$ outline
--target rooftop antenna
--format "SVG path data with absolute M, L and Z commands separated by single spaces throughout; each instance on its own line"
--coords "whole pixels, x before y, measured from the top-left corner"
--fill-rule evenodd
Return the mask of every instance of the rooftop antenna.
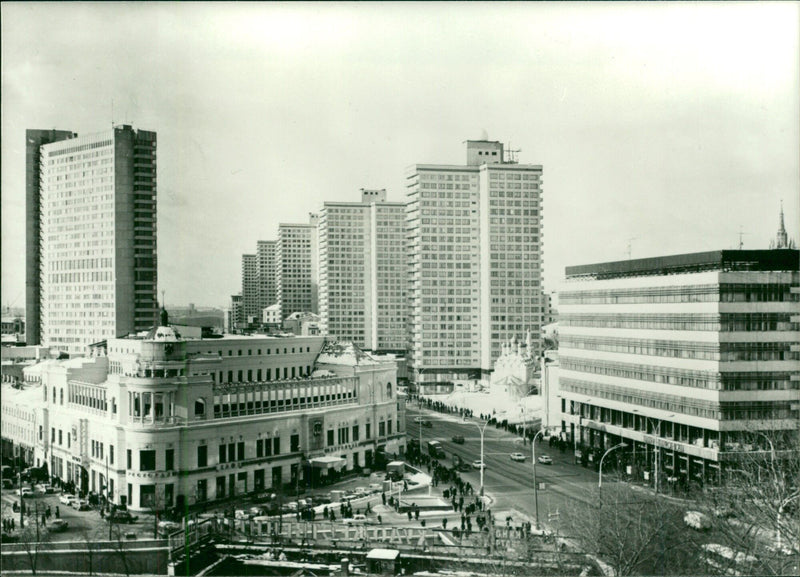
M 632 256 L 632 243 L 633 241 L 638 239 L 638 237 L 629 237 L 627 240 L 627 255 L 629 260 L 631 260 Z
M 740 230 L 738 234 L 739 236 L 739 242 L 738 249 L 741 250 L 743 249 L 743 237 L 744 235 L 748 235 L 750 233 L 747 233 L 743 232 L 742 227 L 740 224 Z
M 522 149 L 511 149 L 511 141 L 507 145 L 505 162 L 512 164 L 518 164 L 518 156 Z

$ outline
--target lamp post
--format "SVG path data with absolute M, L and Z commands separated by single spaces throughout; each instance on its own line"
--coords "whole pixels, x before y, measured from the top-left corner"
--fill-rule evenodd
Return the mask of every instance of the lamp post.
M 473 421 L 467 421 L 464 418 L 464 422 L 469 422 L 476 426 L 480 432 L 481 440 L 481 454 L 480 461 L 481 465 L 480 470 L 480 496 L 483 497 L 484 493 L 484 470 L 485 466 L 484 457 L 484 435 L 485 429 L 489 421 L 486 421 L 482 426 L 477 423 Z
M 654 468 L 654 487 L 656 494 L 659 492 L 659 459 L 660 451 L 657 445 L 654 448 L 655 459 Z M 660 430 L 664 419 L 657 420 L 658 424 L 656 428 L 656 435 L 657 439 L 660 439 Z M 645 460 L 647 463 L 647 444 L 645 441 Z M 647 416 L 641 415 L 646 419 L 646 423 L 650 423 L 651 418 Z M 649 434 L 647 424 L 646 426 L 645 434 Z M 669 414 L 666 418 L 674 417 L 674 414 Z M 633 409 L 633 412 L 638 414 L 638 409 Z
M 535 517 L 536 529 L 539 530 L 539 521 L 538 498 L 538 486 L 536 476 L 536 458 L 535 453 L 536 439 L 545 432 L 545 429 L 540 429 L 534 436 L 532 440 L 532 456 L 533 478 L 534 489 L 535 505 Z
M 602 471 L 603 461 L 608 454 L 613 451 L 620 448 L 627 447 L 627 443 L 620 443 L 610 448 L 605 452 L 601 458 L 599 466 L 599 475 L 598 488 L 601 489 L 602 485 Z

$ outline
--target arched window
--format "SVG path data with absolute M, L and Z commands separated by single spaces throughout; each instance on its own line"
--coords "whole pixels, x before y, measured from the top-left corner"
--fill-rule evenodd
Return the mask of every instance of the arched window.
M 196 400 L 195 405 L 195 415 L 197 416 L 201 416 L 205 414 L 205 400 L 201 398 L 200 398 Z
M 390 382 L 388 382 L 386 386 L 386 394 L 387 398 L 392 398 L 392 383 Z

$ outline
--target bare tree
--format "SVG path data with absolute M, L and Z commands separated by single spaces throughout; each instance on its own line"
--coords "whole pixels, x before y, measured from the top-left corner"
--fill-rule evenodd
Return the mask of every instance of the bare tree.
M 754 556 L 755 572 L 770 575 L 796 574 L 796 561 L 792 558 L 800 554 L 800 446 L 797 431 L 783 432 L 775 430 L 768 432 L 752 432 L 740 435 L 738 441 L 727 449 L 733 449 L 720 486 L 707 492 L 707 507 L 710 514 L 715 517 L 715 527 L 722 536 L 722 544 L 745 556 Z
M 39 559 L 39 555 L 43 545 L 48 539 L 48 534 L 46 529 L 39 527 L 38 523 L 32 523 L 30 519 L 26 519 L 26 525 L 20 530 L 19 537 L 19 542 L 22 546 L 32 574 L 36 576 Z
M 560 522 L 567 540 L 583 551 L 610 565 L 618 576 L 641 574 L 691 574 L 700 572 L 702 564 L 700 544 L 696 534 L 683 525 L 683 510 L 669 501 L 654 495 L 636 493 L 626 486 L 617 484 L 610 484 L 603 487 L 603 491 L 594 507 L 583 504 L 568 505 L 561 513 Z

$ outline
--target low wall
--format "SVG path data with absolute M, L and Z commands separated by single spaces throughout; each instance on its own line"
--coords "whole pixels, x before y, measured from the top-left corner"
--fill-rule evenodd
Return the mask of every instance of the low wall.
M 148 540 L 144 541 L 107 541 L 88 543 L 78 541 L 34 544 L 28 545 L 19 543 L 5 544 L 0 547 L 3 571 L 32 571 L 32 564 L 37 572 L 57 571 L 72 573 L 94 573 L 145 574 L 166 575 L 169 556 L 167 544 L 165 540 Z

